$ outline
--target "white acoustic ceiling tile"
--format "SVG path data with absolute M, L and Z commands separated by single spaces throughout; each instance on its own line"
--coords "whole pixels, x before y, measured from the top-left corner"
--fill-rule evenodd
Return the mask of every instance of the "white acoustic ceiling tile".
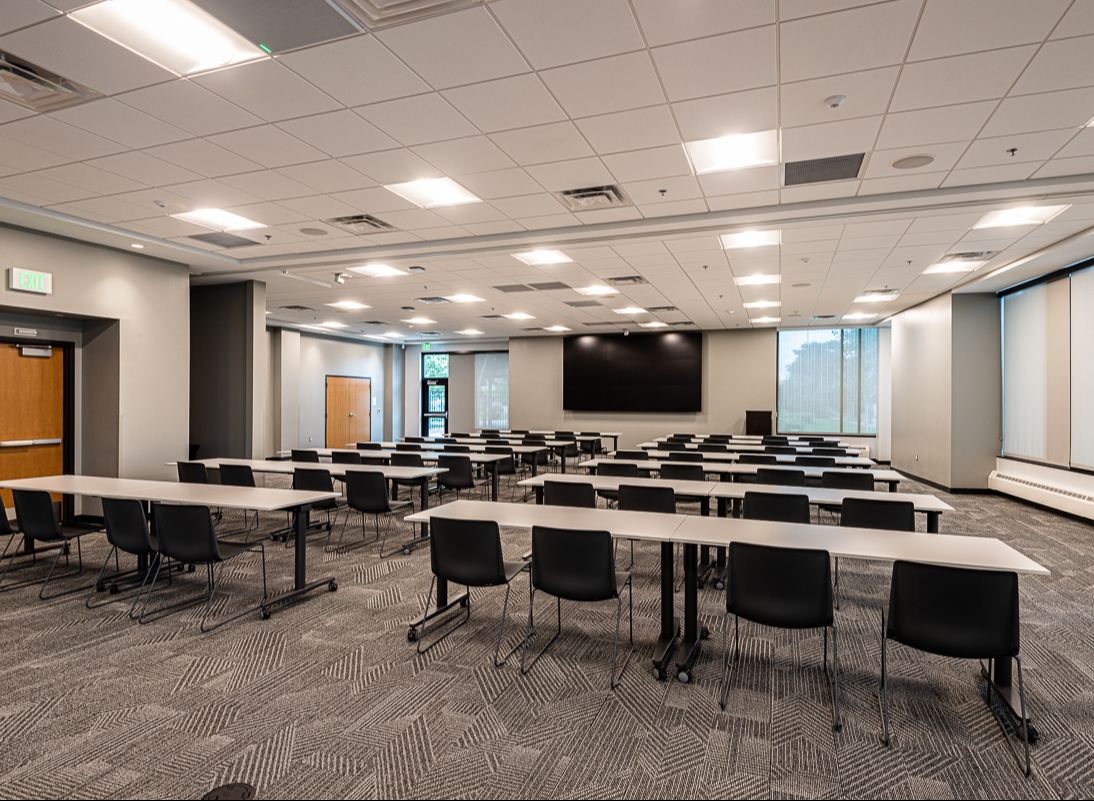
M 161 238 L 169 238 L 196 235 L 208 233 L 209 229 L 167 215 L 129 222 L 124 226 L 127 230 Z
M 975 137 L 997 106 L 999 101 L 988 100 L 980 102 L 888 114 L 884 119 L 877 143 L 878 148 L 894 148 L 957 141 L 966 141 Z
M 495 222 L 506 219 L 506 215 L 501 212 L 489 203 L 472 203 L 434 209 L 436 215 L 451 223 L 458 225 L 465 225 L 473 223 L 484 223 Z
M 1022 0 L 993 0 L 989 7 L 973 2 L 927 2 L 917 28 L 908 59 L 916 61 L 1032 43 L 1039 43 L 1047 36 L 1068 6 L 1068 0 L 1043 0 L 1033 3 Z
M 449 176 L 460 176 L 468 174 L 504 169 L 514 166 L 513 161 L 489 139 L 484 136 L 475 136 L 462 139 L 457 139 L 413 147 L 412 151 L 426 160 Z
M 224 177 L 220 179 L 223 183 L 241 190 L 264 200 L 277 200 L 288 198 L 305 196 L 314 194 L 313 190 L 303 184 L 273 170 L 260 171 Z
M 527 229 L 532 230 L 546 230 L 560 228 L 567 228 L 581 224 L 581 221 L 576 218 L 572 213 L 567 212 L 562 214 L 555 214 L 540 216 L 521 217 L 517 221 Z
M 352 106 L 374 103 L 429 91 L 429 86 L 372 35 L 361 35 L 290 53 L 280 57 L 282 63 L 345 105 Z
M 662 204 L 703 198 L 703 194 L 695 177 L 688 175 L 677 177 L 635 181 L 625 183 L 621 186 L 632 202 L 644 206 L 654 204 Z
M 779 193 L 777 189 L 768 191 L 748 192 L 713 196 L 708 195 L 706 199 L 710 211 L 720 211 L 744 208 L 754 208 L 772 206 L 779 204 Z
M 536 69 L 544 69 L 564 64 L 593 59 L 643 48 L 644 43 L 628 2 L 624 0 L 598 0 L 594 4 L 583 0 L 555 0 L 545 3 L 540 0 L 500 0 L 492 4 L 491 9 L 501 24 Z
M 906 64 L 899 79 L 891 107 L 892 111 L 899 111 L 978 101 L 986 99 L 1003 97 L 1030 60 L 1037 48 L 1032 45 L 960 56 L 931 61 Z
M 340 157 L 394 148 L 400 144 L 351 110 L 344 110 L 277 123 L 278 127 L 333 157 Z
M 4 15 L 0 20 L 0 33 L 5 33 L 55 17 L 59 11 L 38 0 L 6 0 L 4 4 Z
M 549 191 L 554 191 L 604 185 L 612 183 L 614 177 L 598 158 L 586 158 L 582 159 L 531 166 L 526 169 L 530 175 Z
M 788 127 L 882 114 L 887 110 L 890 98 L 899 73 L 899 66 L 784 84 L 780 88 L 781 125 Z M 828 98 L 842 96 L 846 99 L 835 109 L 825 102 Z
M 257 163 L 205 140 L 196 139 L 149 148 L 145 153 L 207 177 L 212 177 L 261 169 L 261 165 Z
M 873 149 L 883 117 L 875 116 L 782 129 L 782 161 L 787 162 L 867 152 Z
M 603 161 L 618 181 L 623 182 L 679 176 L 691 176 L 692 171 L 682 146 L 678 144 L 604 156 Z
M 318 220 L 353 214 L 365 211 L 332 196 L 317 195 L 305 197 L 286 199 L 278 202 L 279 204 L 310 219 Z
M 44 115 L 39 115 L 34 117 L 13 121 L 0 127 L 0 136 L 16 140 L 28 145 L 54 153 L 69 160 L 85 160 L 119 152 L 126 149 L 124 146 Z
M 512 220 L 500 220 L 495 222 L 473 223 L 469 223 L 462 226 L 470 233 L 477 236 L 486 236 L 503 233 L 517 232 L 525 230 L 523 226 Z
M 739 170 L 702 174 L 698 178 L 706 196 L 715 196 L 758 192 L 779 189 L 781 169 L 778 165 L 772 165 Z
M 1085 125 L 1091 118 L 1094 107 L 1094 87 L 1039 94 L 1004 98 L 980 134 L 987 137 L 1071 127 L 1078 129 Z M 0 127 L 0 136 L 4 130 Z
M 18 141 L 4 137 L 4 128 L 0 126 L 0 165 L 15 171 L 23 171 L 43 168 L 58 165 L 70 160 L 58 155 Z
M 95 195 L 106 195 L 137 190 L 145 188 L 146 184 L 119 175 L 86 163 L 73 163 L 43 170 L 34 174 L 87 191 Z
M 170 80 L 176 76 L 167 70 L 104 37 L 66 16 L 62 16 L 0 37 L 0 49 L 12 53 L 58 74 L 79 82 L 101 93 L 112 94 Z
M 459 182 L 470 191 L 483 199 L 505 198 L 542 192 L 542 188 L 525 170 L 518 168 L 511 168 L 460 176 Z
M 244 217 L 273 226 L 283 226 L 295 223 L 300 223 L 308 220 L 307 216 L 274 202 L 264 202 L 262 203 L 245 204 L 238 206 L 232 206 L 229 210 Z
M 1050 158 L 1075 136 L 1075 129 L 1069 129 L 1023 134 L 992 138 L 984 138 L 974 141 L 957 165 L 958 170 L 997 165 L 1005 165 L 1023 162 L 1042 162 Z M 1015 153 L 1010 153 L 1010 149 L 1017 149 Z
M 923 148 L 901 148 L 875 151 L 870 157 L 862 177 L 869 178 L 892 176 L 904 176 L 949 170 L 953 168 L 968 146 L 965 141 L 927 146 Z M 910 169 L 903 169 L 891 166 L 896 162 L 907 157 L 918 155 L 930 155 L 934 161 L 921 167 Z
M 170 186 L 171 192 L 185 198 L 192 200 L 197 207 L 204 208 L 208 207 L 217 208 L 256 202 L 262 198 L 212 178 Z
M 1055 156 L 1057 158 L 1068 158 L 1082 156 L 1089 156 L 1094 155 L 1094 127 L 1084 127 L 1077 132 L 1073 137 Z
M 1094 4 L 1079 2 L 1073 4 L 1061 20 L 1049 38 L 1054 39 L 1094 34 Z
M 277 172 L 310 187 L 314 192 L 329 193 L 364 188 L 377 183 L 340 160 L 329 159 L 327 160 L 278 168 Z
M 98 193 L 59 182 L 46 177 L 40 173 L 21 173 L 0 178 L 0 197 L 32 198 L 31 202 L 37 205 L 65 203 L 90 197 Z
M 367 213 L 384 213 L 394 211 L 412 210 L 418 208 L 408 201 L 381 187 L 370 187 L 357 190 L 335 193 L 331 197 L 335 200 L 348 205 L 360 212 Z
M 651 47 L 721 33 L 764 25 L 774 22 L 774 0 L 738 0 L 729 4 L 723 0 L 690 0 L 685 4 L 655 0 L 635 0 L 632 4 L 647 42 Z
M 566 115 L 536 75 L 521 75 L 448 90 L 442 94 L 483 132 L 492 132 L 537 125 L 564 120 Z
M 87 131 L 134 148 L 142 148 L 190 138 L 191 134 L 115 100 L 106 98 L 57 111 L 50 116 Z
M 1012 89 L 1011 94 L 1019 95 L 1094 85 L 1094 36 L 1048 42 L 1038 52 Z
M 375 34 L 385 45 L 435 88 L 445 88 L 529 72 L 530 67 L 497 23 L 485 8 L 472 8 L 382 30 Z
M 1005 164 L 965 169 L 954 169 L 943 182 L 941 186 L 964 186 L 1023 180 L 1030 177 L 1040 164 L 1039 162 L 1025 162 L 1027 163 Z
M 571 159 L 594 155 L 594 151 L 571 122 L 566 121 L 511 130 L 492 134 L 490 138 L 516 162 L 524 165 Z
M 475 127 L 439 94 L 431 93 L 355 108 L 358 114 L 405 146 L 468 136 L 478 133 Z
M 115 197 L 95 197 L 71 203 L 72 213 L 88 215 L 98 219 L 104 219 L 111 222 L 145 219 L 152 216 L 147 208 L 126 201 Z
M 754 29 L 694 40 L 657 48 L 652 51 L 656 66 L 670 100 L 677 101 L 777 84 L 776 46 L 775 25 Z
M 310 145 L 273 125 L 265 125 L 217 135 L 208 138 L 207 141 L 250 159 L 266 167 L 279 167 L 321 160 L 325 154 Z
M 601 154 L 648 148 L 679 143 L 681 139 L 670 109 L 666 104 L 652 107 L 584 118 L 576 121 L 578 128 L 595 150 Z
M 557 100 L 572 118 L 624 110 L 663 103 L 665 99 L 648 54 L 643 51 L 565 66 L 541 72 L 540 76 Z
M 642 216 L 638 209 L 631 207 L 613 208 L 579 212 L 573 214 L 583 223 L 589 225 L 638 219 Z
M 538 217 L 561 214 L 565 211 L 565 207 L 552 195 L 541 192 L 537 194 L 501 198 L 493 201 L 493 205 L 503 213 L 511 217 L 521 219 L 531 217 Z
M 398 149 L 347 157 L 341 160 L 378 184 L 384 185 L 421 179 L 443 177 L 439 170 L 409 150 Z
M 781 24 L 780 37 L 781 81 L 788 82 L 877 68 L 902 63 L 921 8 L 920 0 L 896 0 L 891 2 L 795 20 Z M 847 41 L 852 32 L 863 32 L 854 36 L 853 45 Z
M 29 109 L 15 103 L 4 100 L 0 100 L 0 124 L 31 116 L 35 113 Z
M 419 229 L 415 229 L 415 233 L 424 240 L 429 241 L 434 241 L 465 238 L 470 234 L 466 229 L 456 226 L 441 226 Z
M 97 167 L 128 179 L 150 186 L 162 186 L 194 180 L 200 178 L 199 174 L 154 157 L 144 152 L 133 151 L 104 157 L 87 162 L 90 166 Z
M 339 103 L 274 59 L 263 59 L 258 61 L 195 77 L 194 81 L 250 112 L 270 122 L 336 110 L 340 107 Z
M 178 80 L 145 88 L 118 96 L 117 100 L 190 133 L 201 136 L 261 124 L 261 119 L 193 82 L 188 80 Z
M 671 105 L 683 140 L 690 141 L 717 137 L 732 133 L 747 133 L 778 128 L 778 93 L 774 87 L 765 88 L 675 103 Z

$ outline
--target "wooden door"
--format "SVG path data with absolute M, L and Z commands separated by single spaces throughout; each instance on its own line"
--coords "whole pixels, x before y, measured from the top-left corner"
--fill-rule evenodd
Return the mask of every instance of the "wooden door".
M 0 478 L 9 479 L 62 474 L 64 470 L 64 351 L 54 346 L 50 356 L 22 356 L 19 346 L 0 342 Z M 0 490 L 3 505 L 10 508 L 13 502 L 10 490 Z M 14 444 L 28 441 L 45 441 L 40 444 Z
M 326 376 L 326 448 L 345 448 L 347 443 L 369 441 L 371 437 L 371 380 L 367 378 L 336 376 Z

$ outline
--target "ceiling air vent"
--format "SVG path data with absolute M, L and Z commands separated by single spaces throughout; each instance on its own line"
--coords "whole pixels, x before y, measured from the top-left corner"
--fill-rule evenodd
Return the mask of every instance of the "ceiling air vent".
M 647 280 L 640 275 L 630 275 L 626 276 L 611 277 L 607 279 L 607 282 L 615 286 L 633 286 L 647 284 Z
M 384 326 L 389 325 L 386 321 L 379 320 L 367 320 L 363 321 L 359 321 L 358 324 L 361 325 Z
M 209 233 L 188 236 L 187 238 L 208 244 L 212 244 L 226 249 L 257 245 L 255 241 L 226 232 L 213 232 Z
M 677 307 L 670 305 L 664 306 L 647 306 L 647 311 L 651 313 L 665 313 L 678 311 Z
M 273 55 L 359 33 L 361 27 L 340 9 L 335 8 L 325 0 L 193 0 L 196 4 L 251 42 L 260 43 Z
M 355 214 L 323 220 L 328 224 L 339 227 L 352 233 L 359 235 L 396 230 L 394 226 L 371 214 Z
M 441 331 L 423 331 L 417 333 L 423 337 L 434 337 L 441 336 Z
M 514 284 L 512 285 L 508 285 L 494 286 L 493 289 L 505 293 L 517 293 L 531 291 L 531 287 L 524 284 Z
M 0 97 L 37 112 L 48 112 L 74 105 L 101 96 L 91 89 L 3 51 L 0 51 Z
M 372 29 L 410 21 L 453 11 L 481 4 L 482 0 L 329 0 L 345 14 L 367 28 Z
M 519 329 L 524 332 L 533 332 L 545 330 L 541 327 L 528 327 Z
M 442 304 L 450 302 L 446 298 L 438 296 L 429 296 L 427 297 L 422 297 L 417 299 L 418 302 L 424 304 Z
M 818 320 L 829 320 L 836 319 L 839 315 L 831 314 L 821 314 L 817 315 L 813 315 L 813 319 Z
M 969 252 L 947 253 L 943 258 L 939 260 L 939 263 L 943 263 L 955 261 L 985 261 L 989 260 L 996 255 L 995 251 L 973 251 Z
M 864 158 L 864 153 L 814 159 L 786 163 L 784 170 L 784 186 L 790 186 L 857 178 Z
M 493 320 L 498 319 L 503 319 L 503 315 L 497 314 L 490 314 L 486 315 L 481 315 L 481 319 Z
M 313 308 L 301 305 L 286 305 L 278 307 L 281 310 L 293 311 L 308 312 L 312 312 L 316 311 Z
M 594 322 L 585 322 L 584 325 L 588 327 L 604 327 L 625 326 L 629 323 L 616 321 L 598 321 Z
M 566 190 L 556 193 L 556 197 L 571 211 L 588 211 L 630 205 L 630 201 L 621 188 L 615 185 L 598 186 Z
M 597 301 L 589 300 L 580 300 L 576 301 L 572 301 L 568 302 L 568 305 L 574 308 L 588 308 L 601 306 L 602 304 Z
M 533 283 L 529 285 L 532 289 L 540 291 L 565 290 L 572 288 L 568 285 L 561 282 L 554 281 L 554 282 Z

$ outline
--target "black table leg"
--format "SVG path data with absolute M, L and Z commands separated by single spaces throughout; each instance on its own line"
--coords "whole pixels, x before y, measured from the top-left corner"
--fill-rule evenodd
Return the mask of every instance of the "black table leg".
M 559 449 L 559 453 L 561 465 L 561 473 L 564 474 L 566 473 L 566 446 L 564 445 Z
M 294 588 L 269 598 L 260 607 L 262 617 L 268 617 L 273 606 L 294 603 L 312 591 L 325 586 L 333 593 L 339 587 L 334 577 L 330 576 L 308 582 L 306 572 L 307 550 L 307 533 L 309 522 L 310 506 L 305 505 L 298 508 L 295 515 L 294 576 Z
M 495 502 L 499 500 L 499 474 L 498 469 L 499 461 L 494 461 L 488 466 L 491 474 L 491 500 Z
M 705 545 L 700 548 L 700 556 L 698 580 L 698 587 L 704 587 L 713 569 L 713 564 L 710 559 L 710 547 Z M 710 503 L 709 496 L 700 497 L 700 515 L 705 517 L 710 515 Z
M 654 646 L 653 657 L 654 676 L 659 680 L 664 680 L 668 673 L 668 665 L 674 655 L 674 647 L 680 632 L 679 623 L 675 616 L 674 603 L 674 561 L 673 544 L 669 542 L 661 542 L 661 624 L 659 636 Z
M 980 665 L 981 674 L 988 684 L 987 692 L 1002 701 L 1003 712 L 1008 716 L 1017 733 L 1018 738 L 1022 736 L 1021 725 L 1028 726 L 1030 744 L 1035 743 L 1039 738 L 1039 733 L 1028 718 L 1023 720 L 1020 712 L 1021 706 L 1017 690 L 1012 683 L 1012 660 L 1008 657 L 993 659 L 993 671 L 989 674 L 987 666 L 982 661 Z M 984 697 L 988 701 L 986 693 Z
M 691 681 L 691 671 L 701 651 L 701 641 L 709 636 L 709 631 L 704 627 L 700 627 L 698 619 L 698 574 L 697 567 L 698 545 L 689 543 L 683 545 L 685 580 L 684 635 L 676 650 L 675 659 L 678 679 L 685 683 Z
M 930 533 L 938 533 L 939 529 L 940 512 L 936 511 L 927 511 L 927 531 Z
M 408 632 L 408 641 L 415 642 L 420 638 L 421 634 L 420 630 L 428 621 L 445 613 L 457 605 L 466 606 L 470 600 L 467 590 L 462 591 L 451 599 L 449 597 L 447 579 L 436 577 L 436 601 L 410 622 Z
M 535 495 L 537 504 L 542 505 L 544 501 L 544 487 L 542 484 L 535 487 Z

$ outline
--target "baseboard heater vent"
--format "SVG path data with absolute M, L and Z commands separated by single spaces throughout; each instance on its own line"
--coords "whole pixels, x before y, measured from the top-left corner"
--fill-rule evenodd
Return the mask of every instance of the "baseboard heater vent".
M 1062 511 L 1094 520 L 1094 495 L 1087 493 L 1070 490 L 1059 486 L 1001 472 L 997 470 L 990 473 L 988 484 L 991 489 Z

